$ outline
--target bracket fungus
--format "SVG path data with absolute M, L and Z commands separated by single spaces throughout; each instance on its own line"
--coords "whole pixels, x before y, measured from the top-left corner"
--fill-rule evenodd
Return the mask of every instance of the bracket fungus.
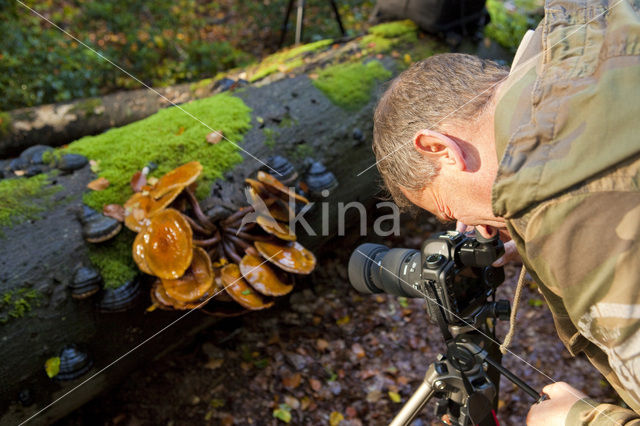
M 196 160 L 179 167 L 156 180 L 150 179 L 141 192 L 134 193 L 125 204 L 125 226 L 137 233 L 132 249 L 133 259 L 143 273 L 157 277 L 151 287 L 152 308 L 183 310 L 199 308 L 205 313 L 216 316 L 233 316 L 274 306 L 274 297 L 286 295 L 293 289 L 295 279 L 289 274 L 309 274 L 315 266 L 315 257 L 298 242 L 288 223 L 295 213 L 292 205 L 295 201 L 308 203 L 307 199 L 288 188 L 274 177 L 264 172 L 258 172 L 257 180 L 248 178 L 246 193 L 251 205 L 241 207 L 226 217 L 206 216 L 192 190 L 203 168 Z

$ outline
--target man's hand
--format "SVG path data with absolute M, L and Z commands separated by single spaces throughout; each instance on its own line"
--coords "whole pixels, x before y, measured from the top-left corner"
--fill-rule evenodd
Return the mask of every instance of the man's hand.
M 585 394 L 564 382 L 557 382 L 543 387 L 543 392 L 549 396 L 549 399 L 533 405 L 528 413 L 526 421 L 527 426 L 563 426 L 569 411 L 575 402 L 587 396 Z

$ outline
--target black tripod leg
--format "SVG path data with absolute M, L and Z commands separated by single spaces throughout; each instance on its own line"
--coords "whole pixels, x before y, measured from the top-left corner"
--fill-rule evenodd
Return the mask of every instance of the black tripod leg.
M 330 3 L 332 8 L 341 33 L 343 37 L 346 35 L 337 6 L 334 0 L 330 0 Z
M 279 44 L 278 49 L 282 48 L 286 35 L 289 18 L 293 4 L 294 0 L 289 0 L 285 14 L 284 21 L 281 30 L 281 35 Z

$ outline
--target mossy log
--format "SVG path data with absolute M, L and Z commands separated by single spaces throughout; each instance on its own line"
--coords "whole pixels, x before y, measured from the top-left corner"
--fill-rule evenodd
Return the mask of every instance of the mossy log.
M 42 202 L 44 211 L 41 215 L 10 227 L 0 228 L 0 304 L 4 298 L 20 307 L 0 328 L 2 362 L 0 366 L 0 414 L 0 425 L 21 423 L 38 413 L 28 424 L 50 424 L 120 381 L 137 366 L 187 341 L 200 330 L 213 325 L 217 320 L 196 311 L 182 318 L 184 312 L 144 311 L 150 304 L 147 286 L 136 307 L 126 312 L 106 314 L 96 311 L 96 299 L 74 300 L 67 287 L 77 266 L 90 264 L 90 249 L 81 236 L 81 226 L 74 213 L 87 198 L 86 184 L 97 177 L 88 167 L 70 174 L 51 177 L 60 188 Z M 211 184 L 205 207 L 246 205 L 243 194 L 244 178 L 255 174 L 263 166 L 258 160 L 277 154 L 287 156 L 300 171 L 307 156 L 322 161 L 337 178 L 339 185 L 328 198 L 317 200 L 316 206 L 305 217 L 317 235 L 300 234 L 299 239 L 306 247 L 317 252 L 331 248 L 330 242 L 338 233 L 338 204 L 359 201 L 370 207 L 374 204 L 378 177 L 375 167 L 360 176 L 356 175 L 371 166 L 374 161 L 370 146 L 375 92 L 380 89 L 381 80 L 374 80 L 376 87 L 362 100 L 342 106 L 337 105 L 313 83 L 317 76 L 300 73 L 294 76 L 279 72 L 277 78 L 234 92 L 232 96 L 239 98 L 251 109 L 250 129 L 243 134 L 241 160 Z M 71 343 L 83 345 L 94 360 L 93 367 L 79 379 L 63 382 L 50 380 L 45 373 L 44 364 L 47 359 L 58 354 L 63 346 Z M 372 52 L 390 74 L 399 72 L 398 60 Z M 260 312 L 249 314 L 259 321 Z M 297 287 L 305 287 L 305 280 L 300 280 Z M 430 48 L 420 50 L 425 53 L 434 51 Z M 319 206 L 325 201 L 328 210 Z M 330 220 L 323 223 L 322 214 Z M 346 99 L 344 94 L 333 99 Z
M 16 424 L 26 419 L 83 381 L 55 382 L 46 377 L 43 366 L 46 359 L 57 354 L 63 345 L 74 342 L 85 345 L 94 360 L 94 367 L 83 379 L 100 370 L 181 316 L 181 312 L 144 312 L 149 303 L 147 293 L 135 309 L 121 314 L 99 314 L 92 300 L 73 300 L 67 286 L 77 265 L 89 263 L 89 253 L 73 211 L 81 205 L 85 185 L 95 177 L 88 167 L 71 175 L 57 176 L 57 182 L 63 189 L 55 194 L 56 202 L 39 218 L 3 230 L 4 236 L 0 245 L 0 280 L 3 293 L 20 287 L 35 290 L 41 297 L 30 302 L 30 307 L 22 318 L 12 318 L 0 326 L 2 338 L 2 362 L 0 366 L 0 412 L 6 413 L 0 420 L 0 424 Z M 288 157 L 300 168 L 306 155 L 324 162 L 341 184 L 329 197 L 331 223 L 325 235 L 302 238 L 303 243 L 313 249 L 318 249 L 337 233 L 337 201 L 371 200 L 377 189 L 375 172 L 371 171 L 358 178 L 354 175 L 373 163 L 370 145 L 373 101 L 356 111 L 347 111 L 331 102 L 307 76 L 302 75 L 260 87 L 251 87 L 237 94 L 252 110 L 252 128 L 245 134 L 242 147 L 259 159 L 277 153 Z M 48 424 L 84 403 L 101 391 L 120 380 L 136 365 L 181 342 L 197 331 L 212 324 L 214 320 L 195 311 L 166 330 L 48 409 L 33 420 L 34 424 Z M 214 197 L 204 203 L 245 204 L 242 193 L 243 179 L 257 171 L 263 165 L 243 153 L 243 161 L 213 184 Z M 322 234 L 318 208 L 307 217 L 318 234 Z M 25 407 L 18 402 L 20 391 L 28 390 L 34 402 Z

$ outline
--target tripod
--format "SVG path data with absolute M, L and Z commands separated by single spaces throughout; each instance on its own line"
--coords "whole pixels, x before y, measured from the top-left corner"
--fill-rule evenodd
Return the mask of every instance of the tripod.
M 488 326 L 487 318 L 491 317 L 496 318 L 508 316 L 504 310 L 506 301 L 486 304 L 473 316 L 470 323 L 465 327 L 455 326 L 444 329 L 444 321 L 438 321 L 447 345 L 447 353 L 438 355 L 437 361 L 430 365 L 421 384 L 389 425 L 394 426 L 409 425 L 433 396 L 438 399 L 435 410 L 436 415 L 447 425 L 465 426 L 469 425 L 496 426 L 495 412 L 497 409 L 500 375 L 504 376 L 538 402 L 546 399 L 546 395 L 541 395 L 522 380 L 501 365 L 501 354 L 495 338 L 494 328 Z M 502 311 L 502 315 L 494 315 L 498 311 Z
M 295 44 L 300 44 L 302 37 L 305 0 L 297 0 L 297 14 L 296 21 Z M 282 48 L 285 38 L 290 14 L 293 7 L 294 0 L 289 0 L 286 11 L 283 24 L 281 30 L 281 36 L 279 44 L 279 48 Z M 329 0 L 331 6 L 337 23 L 343 37 L 346 35 L 337 6 L 334 0 Z

